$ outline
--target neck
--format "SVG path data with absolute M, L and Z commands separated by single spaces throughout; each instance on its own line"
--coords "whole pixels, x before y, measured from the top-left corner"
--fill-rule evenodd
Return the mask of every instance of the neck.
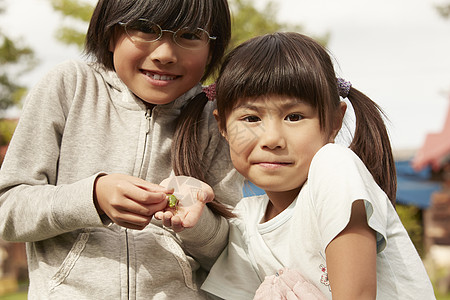
M 287 208 L 294 200 L 297 196 L 300 190 L 300 188 L 289 191 L 279 192 L 265 191 L 269 198 L 269 202 L 267 206 L 263 222 L 266 222 L 273 218 L 279 214 Z

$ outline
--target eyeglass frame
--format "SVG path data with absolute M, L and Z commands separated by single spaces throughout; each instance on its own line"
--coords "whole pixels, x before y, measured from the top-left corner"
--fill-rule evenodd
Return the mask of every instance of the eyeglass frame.
M 191 50 L 197 50 L 202 48 L 206 46 L 210 43 L 211 40 L 215 40 L 218 38 L 215 36 L 210 36 L 209 32 L 203 28 L 197 27 L 197 29 L 202 31 L 202 32 L 206 33 L 207 38 L 208 38 L 206 43 L 202 46 L 197 48 L 193 48 L 185 47 L 179 44 L 175 38 L 177 33 L 181 30 L 188 28 L 189 27 L 184 27 L 180 28 L 175 31 L 172 30 L 162 29 L 160 25 L 153 22 L 147 19 L 143 18 L 140 18 L 136 21 L 144 21 L 154 25 L 156 25 L 160 32 L 157 38 L 153 40 L 149 41 L 145 40 L 135 40 L 129 32 L 128 33 L 127 26 L 132 21 L 124 22 L 118 22 L 119 25 L 124 27 L 125 31 L 125 32 L 130 39 L 134 42 L 145 43 L 151 43 L 156 42 L 162 38 L 164 34 L 164 32 L 172 33 L 172 39 L 175 44 L 184 49 Z

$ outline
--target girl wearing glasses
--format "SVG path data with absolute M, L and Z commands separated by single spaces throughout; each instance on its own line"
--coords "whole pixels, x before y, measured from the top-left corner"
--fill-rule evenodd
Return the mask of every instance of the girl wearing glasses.
M 100 0 L 95 9 L 87 33 L 85 53 L 93 59 L 89 62 L 65 62 L 46 75 L 29 94 L 19 123 L 0 172 L 0 237 L 5 240 L 26 242 L 30 276 L 29 297 L 35 299 L 63 298 L 82 299 L 201 299 L 205 296 L 198 286 L 225 245 L 228 229 L 226 218 L 232 215 L 224 204 L 235 205 L 230 199 L 240 199 L 243 179 L 232 167 L 227 146 L 220 134 L 212 113 L 215 104 L 207 99 L 200 83 L 214 72 L 220 61 L 230 38 L 230 17 L 226 0 Z M 209 184 L 214 189 L 215 199 L 204 210 L 195 228 L 181 229 L 195 225 L 189 222 L 189 208 L 178 216 L 177 232 L 166 228 L 152 216 L 167 207 L 167 195 L 174 191 L 158 185 L 171 175 L 185 175 L 197 178 Z M 213 199 L 209 198 L 199 197 L 204 201 Z

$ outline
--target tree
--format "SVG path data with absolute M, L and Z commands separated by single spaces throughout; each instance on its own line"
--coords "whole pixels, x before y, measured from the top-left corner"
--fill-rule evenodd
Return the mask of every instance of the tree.
M 302 31 L 302 27 L 299 25 L 280 23 L 276 21 L 277 8 L 273 1 L 269 1 L 266 6 L 262 11 L 257 10 L 254 5 L 252 0 L 230 0 L 230 8 L 232 12 L 232 38 L 230 47 L 233 47 L 250 38 L 259 35 L 284 30 L 296 31 L 298 32 Z M 64 16 L 70 19 L 87 23 L 92 15 L 93 5 L 89 2 L 77 0 L 50 0 L 53 8 Z M 57 31 L 57 38 L 62 42 L 66 44 L 74 44 L 81 48 L 83 46 L 85 33 L 70 27 L 64 26 Z M 326 43 L 327 37 L 318 38 L 321 42 Z
M 232 34 L 231 47 L 233 47 L 252 37 L 268 33 L 272 33 L 278 31 L 287 31 L 285 30 L 300 32 L 303 28 L 299 25 L 280 23 L 276 21 L 277 6 L 273 1 L 269 1 L 266 6 L 262 11 L 257 10 L 253 4 L 253 0 L 234 0 L 230 2 L 232 14 Z
M 53 7 L 59 13 L 75 22 L 88 23 L 92 15 L 94 7 L 91 3 L 82 1 L 74 0 L 50 0 Z M 62 26 L 56 33 L 56 38 L 63 43 L 69 45 L 77 45 L 80 49 L 84 46 L 85 32 L 68 26 Z
M 437 6 L 436 7 L 438 11 L 441 15 L 442 17 L 446 18 L 450 18 L 450 3 L 446 3 L 448 4 L 444 4 Z
M 0 71 L 0 114 L 10 107 L 18 104 L 23 97 L 26 91 L 25 86 L 19 84 L 17 80 L 18 76 L 31 69 L 35 66 L 36 62 L 34 58 L 34 52 L 29 47 L 23 46 L 21 42 L 17 40 L 14 40 L 9 37 L 0 29 L 0 64 L 2 67 Z M 0 0 L 0 14 L 4 13 L 3 2 Z

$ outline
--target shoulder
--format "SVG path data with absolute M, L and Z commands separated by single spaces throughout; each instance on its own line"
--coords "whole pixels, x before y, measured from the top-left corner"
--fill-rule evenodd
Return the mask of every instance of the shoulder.
M 319 203 L 323 204 L 332 202 L 336 205 L 343 204 L 343 201 L 347 201 L 350 208 L 353 201 L 359 199 L 373 199 L 384 198 L 384 194 L 365 165 L 357 155 L 350 149 L 344 146 L 336 144 L 327 144 L 316 153 L 312 160 L 308 176 L 309 195 L 314 201 L 315 207 L 322 207 Z
M 340 164 L 344 162 L 354 161 L 356 162 L 360 161 L 362 163 L 358 156 L 349 148 L 345 146 L 339 144 L 329 143 L 324 146 L 317 152 L 312 161 L 312 164 L 319 164 L 323 163 L 336 164 Z
M 266 206 L 267 206 L 268 198 L 266 194 L 258 195 L 249 197 L 245 197 L 240 200 L 235 207 L 233 211 L 240 219 L 246 219 L 248 220 L 254 218 L 258 218 L 261 211 L 264 211 Z
M 316 153 L 311 162 L 308 178 L 313 178 L 319 175 L 322 176 L 333 176 L 352 173 L 355 172 L 361 175 L 368 175 L 371 177 L 370 173 L 360 158 L 349 148 L 345 146 L 337 144 L 331 144 L 331 143 L 324 146 Z
M 93 65 L 83 61 L 77 60 L 67 60 L 56 65 L 47 72 L 40 80 L 36 86 L 46 89 L 50 86 L 54 89 L 61 89 L 65 91 L 65 92 L 77 83 L 85 81 L 88 78 L 93 76 L 97 73 Z
M 74 74 L 78 73 L 93 72 L 94 69 L 92 64 L 79 60 L 67 60 L 58 64 L 49 71 L 48 74 L 62 74 L 60 73 L 68 74 L 72 73 Z

